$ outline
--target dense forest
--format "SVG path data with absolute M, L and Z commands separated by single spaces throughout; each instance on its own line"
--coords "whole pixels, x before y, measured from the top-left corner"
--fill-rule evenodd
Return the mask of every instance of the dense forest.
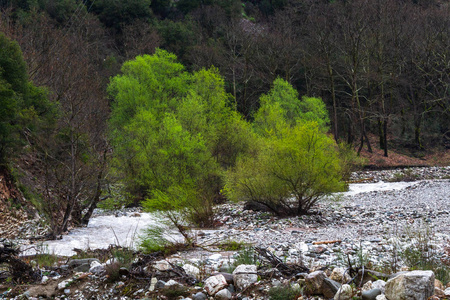
M 125 182 L 124 198 L 145 199 L 149 208 L 173 208 L 173 197 L 179 197 L 183 208 L 190 202 L 194 222 L 207 224 L 212 202 L 225 195 L 230 198 L 242 196 L 243 191 L 223 188 L 241 178 L 265 173 L 256 167 L 273 163 L 273 157 L 310 156 L 293 148 L 314 136 L 323 149 L 320 169 L 334 180 L 339 168 L 326 159 L 339 154 L 323 152 L 331 147 L 330 136 L 337 142 L 353 145 L 358 153 L 364 148 L 380 147 L 388 157 L 390 147 L 403 147 L 420 154 L 432 147 L 448 148 L 450 144 L 450 2 L 445 0 L 355 0 L 351 1 L 301 0 L 152 0 L 0 0 L 0 159 L 3 166 L 20 157 L 20 162 L 13 171 L 25 187 L 23 192 L 48 216 L 55 235 L 67 230 L 69 223 L 86 224 L 99 201 L 114 194 L 117 185 L 106 192 L 105 182 Z M 307 197 L 298 190 L 299 204 L 295 208 L 299 213 L 313 204 L 317 195 Z M 262 198 L 270 198 L 267 182 L 281 186 L 266 175 L 252 191 L 267 192 Z M 163 165 L 172 152 L 182 158 L 183 165 Z M 312 164 L 297 160 L 280 162 L 280 172 L 288 166 Z M 156 105 L 150 109 L 141 99 L 157 99 Z M 148 154 L 156 145 L 164 150 L 153 156 Z M 372 146 L 369 137 L 376 135 L 379 144 Z M 252 158 L 238 159 L 242 152 L 250 153 Z M 308 119 L 316 125 L 297 122 L 298 118 Z M 322 182 L 316 182 L 324 190 L 334 190 Z M 293 175 L 278 173 L 279 180 Z M 164 170 L 154 176 L 152 170 Z M 191 199 L 204 199 L 199 204 Z M 286 207 L 282 210 L 288 213 L 292 208 Z

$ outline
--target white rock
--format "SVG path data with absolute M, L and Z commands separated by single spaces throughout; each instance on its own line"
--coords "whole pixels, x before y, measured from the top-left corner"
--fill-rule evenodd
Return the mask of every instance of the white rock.
M 383 294 L 376 296 L 376 298 L 374 299 L 379 300 L 388 300 L 384 294 Z
M 365 283 L 362 287 L 361 291 L 368 291 L 372 289 L 373 289 L 373 285 L 372 281 L 369 281 Z
M 41 280 L 41 284 L 42 284 L 46 283 L 49 279 L 49 277 L 44 275 Z
M 434 285 L 435 277 L 433 271 L 412 271 L 410 272 L 403 273 L 395 277 L 388 280 L 385 287 L 385 294 L 388 299 L 394 300 L 426 300 L 434 294 Z
M 149 290 L 152 291 L 156 290 L 155 289 L 155 286 L 158 281 L 159 280 L 155 277 L 152 277 L 150 282 L 150 286 Z
M 73 280 L 65 280 L 59 283 L 58 284 L 58 289 L 61 290 L 66 288 L 72 281 Z
M 374 289 L 377 288 L 381 290 L 384 295 L 385 291 L 385 288 L 386 282 L 382 280 L 377 280 L 371 284 Z
M 445 289 L 444 292 L 445 296 L 450 296 L 450 287 L 449 287 Z
M 107 265 L 113 264 L 118 262 L 117 258 L 113 257 L 115 258 L 111 258 L 109 259 L 104 263 Z
M 224 257 L 220 254 L 214 254 L 210 256 L 209 255 L 208 260 L 215 261 L 219 261 Z
M 235 285 L 238 289 L 243 289 L 256 282 L 257 282 L 257 269 L 256 265 L 239 265 L 233 272 L 233 278 Z
M 347 272 L 346 274 L 345 271 L 343 268 L 337 267 L 335 268 L 334 268 L 329 278 L 332 280 L 333 280 L 340 283 L 345 283 L 349 281 L 351 279 Z
M 351 300 L 353 295 L 353 290 L 351 286 L 347 284 L 343 284 L 339 289 L 335 295 L 334 298 L 334 300 Z
M 92 261 L 90 265 L 89 273 L 97 274 L 97 275 L 102 273 L 106 271 L 106 270 L 105 266 L 96 261 Z
M 156 261 L 154 264 L 154 268 L 157 270 L 162 271 L 166 271 L 172 268 L 168 262 L 164 260 L 159 260 L 161 261 Z
M 213 295 L 226 286 L 227 286 L 227 283 L 225 277 L 221 274 L 217 274 L 219 275 L 212 276 L 206 279 L 204 288 L 209 295 Z
M 165 288 L 168 288 L 176 286 L 181 286 L 181 284 L 176 281 L 172 279 L 171 279 L 165 283 Z
M 309 251 L 309 247 L 305 242 L 301 242 L 296 244 L 297 249 L 298 249 L 303 253 L 305 253 Z
M 183 268 L 187 274 L 195 277 L 199 275 L 200 271 L 200 269 L 195 266 L 194 266 L 190 264 L 186 264 L 182 266 L 184 267 Z

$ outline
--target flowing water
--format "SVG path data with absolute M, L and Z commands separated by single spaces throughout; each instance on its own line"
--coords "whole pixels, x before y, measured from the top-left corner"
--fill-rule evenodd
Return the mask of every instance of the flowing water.
M 61 240 L 47 241 L 37 246 L 35 245 L 31 247 L 27 246 L 28 250 L 23 254 L 32 254 L 36 252 L 43 252 L 66 256 L 70 256 L 76 254 L 73 250 L 74 248 L 83 249 L 93 249 L 106 248 L 110 245 L 117 245 L 135 248 L 144 229 L 160 223 L 159 219 L 153 214 L 147 213 L 129 213 L 117 217 L 113 215 L 103 216 L 98 216 L 91 218 L 88 226 L 74 229 L 68 234 L 63 236 Z M 368 183 L 350 184 L 349 189 L 344 195 L 352 196 L 361 193 L 375 191 L 383 191 L 404 189 L 417 183 L 418 182 L 396 182 L 394 183 L 381 181 L 377 183 Z M 174 239 L 182 239 L 179 235 L 173 233 L 169 236 Z

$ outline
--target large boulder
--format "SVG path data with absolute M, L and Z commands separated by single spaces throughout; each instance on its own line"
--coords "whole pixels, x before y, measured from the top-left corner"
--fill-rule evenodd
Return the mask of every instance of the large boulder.
M 385 287 L 385 294 L 387 299 L 392 300 L 426 300 L 434 294 L 434 285 L 435 277 L 433 271 L 413 271 L 409 272 L 406 272 L 388 280 Z
M 233 272 L 233 277 L 235 286 L 239 289 L 241 290 L 256 282 L 257 282 L 258 278 L 257 271 L 257 266 L 255 265 L 239 265 Z

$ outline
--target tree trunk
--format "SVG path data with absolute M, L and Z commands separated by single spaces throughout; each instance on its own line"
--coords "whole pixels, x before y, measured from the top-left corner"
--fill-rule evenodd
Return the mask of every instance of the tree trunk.
M 97 179 L 97 183 L 96 192 L 92 199 L 90 204 L 88 210 L 81 220 L 81 224 L 86 225 L 88 225 L 90 217 L 92 216 L 93 211 L 97 206 L 98 202 L 100 201 L 100 197 L 102 192 L 101 185 L 101 180 L 103 176 L 103 168 L 98 174 Z

